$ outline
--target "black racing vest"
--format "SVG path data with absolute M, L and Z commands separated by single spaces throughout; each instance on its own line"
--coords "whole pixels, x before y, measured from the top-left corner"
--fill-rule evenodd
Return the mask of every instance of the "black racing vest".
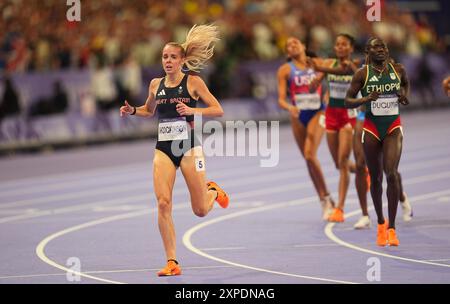
M 187 87 L 188 74 L 185 74 L 181 82 L 177 86 L 173 87 L 166 87 L 164 84 L 165 78 L 162 79 L 156 93 L 157 112 L 160 119 L 174 118 L 182 116 L 176 111 L 176 105 L 180 102 L 184 103 L 190 107 L 196 107 L 197 102 L 189 93 Z M 186 116 L 186 121 L 191 122 L 195 119 L 193 115 L 188 115 L 190 116 Z

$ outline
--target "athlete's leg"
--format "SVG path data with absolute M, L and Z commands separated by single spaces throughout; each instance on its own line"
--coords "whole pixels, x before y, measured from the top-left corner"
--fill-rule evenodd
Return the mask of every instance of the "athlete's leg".
M 153 175 L 154 189 L 158 206 L 158 224 L 166 254 L 167 260 L 172 259 L 176 259 L 176 242 L 175 231 L 172 216 L 172 193 L 176 175 L 176 167 L 168 156 L 156 148 L 153 163 Z
M 368 186 L 366 181 L 367 177 L 366 167 L 366 163 L 364 155 L 364 151 L 362 141 L 362 137 L 363 121 L 357 120 L 355 125 L 353 139 L 353 149 L 355 161 L 356 168 L 355 169 L 355 185 L 361 209 L 363 216 L 368 216 L 367 203 L 367 188 Z
M 201 146 L 196 146 L 185 154 L 182 159 L 180 164 L 180 168 L 184 177 L 190 193 L 191 204 L 194 214 L 200 217 L 206 216 L 213 206 L 214 201 L 217 195 L 217 191 L 213 190 L 207 190 L 205 177 L 206 173 L 205 168 L 204 158 Z
M 309 122 L 306 131 L 306 136 L 304 148 L 304 157 L 309 168 L 311 176 L 316 186 L 316 189 L 319 195 L 320 199 L 322 199 L 329 194 L 325 181 L 321 167 L 320 163 L 317 157 L 317 151 L 319 147 L 324 131 L 324 129 L 319 123 L 320 116 L 323 115 L 323 111 L 318 111 L 314 116 Z
M 407 195 L 404 190 L 402 182 L 402 177 L 400 173 L 398 173 L 399 179 L 399 186 L 400 196 L 399 200 L 403 215 L 403 220 L 406 222 L 412 220 L 413 214 L 412 206 L 411 205 Z
M 339 135 L 337 131 L 331 131 L 327 130 L 326 132 L 327 144 L 334 163 L 337 170 L 338 168 L 339 170 L 338 161 L 338 157 L 339 139 Z
M 402 181 L 402 177 L 400 173 L 398 171 L 399 183 L 399 190 L 400 194 L 399 199 L 400 202 L 404 202 L 406 198 L 405 195 L 403 188 Z
M 291 124 L 294 137 L 303 157 L 305 157 L 304 148 L 305 148 L 306 134 L 306 129 L 305 127 L 298 119 L 291 116 Z M 313 171 L 311 171 L 311 167 L 307 165 L 308 172 L 310 176 L 317 193 L 319 193 L 319 196 L 321 199 L 319 191 L 319 186 L 316 181 L 313 175 Z
M 345 201 L 348 189 L 350 178 L 349 163 L 349 159 L 351 151 L 352 145 L 352 129 L 350 125 L 346 126 L 348 127 L 344 127 L 339 130 L 338 161 L 338 168 L 340 173 L 339 184 L 339 194 L 338 209 L 344 210 Z
M 382 181 L 383 177 L 382 148 L 381 142 L 373 135 L 365 131 L 363 137 L 364 142 L 363 145 L 365 157 L 371 179 L 371 185 L 370 189 L 371 195 L 377 216 L 378 224 L 383 224 L 384 220 L 382 206 Z
M 389 224 L 389 228 L 395 228 L 395 220 L 397 211 L 398 203 L 400 196 L 400 180 L 398 171 L 398 167 L 401 155 L 402 149 L 402 144 L 403 136 L 400 128 L 397 128 L 388 135 L 385 138 L 383 142 L 383 165 L 387 180 L 387 194 L 388 202 Z
M 301 152 L 302 156 L 304 156 L 304 144 L 306 136 L 306 129 L 301 122 L 297 118 L 290 116 L 291 124 L 292 129 L 295 141 L 296 141 L 297 145 Z

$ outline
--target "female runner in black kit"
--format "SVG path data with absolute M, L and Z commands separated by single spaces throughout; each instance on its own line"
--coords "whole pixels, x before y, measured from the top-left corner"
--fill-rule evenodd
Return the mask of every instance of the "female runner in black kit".
M 158 136 L 153 163 L 153 182 L 158 205 L 158 223 L 166 254 L 167 265 L 158 272 L 158 276 L 181 275 L 181 268 L 176 257 L 176 242 L 175 231 L 172 216 L 172 194 L 177 168 L 180 167 L 190 194 L 192 210 L 199 217 L 206 216 L 212 208 L 215 199 L 223 209 L 228 206 L 229 200 L 227 194 L 214 182 L 206 182 L 204 157 L 201 145 L 194 133 L 194 114 L 210 117 L 218 117 L 223 115 L 223 110 L 217 99 L 213 96 L 202 79 L 198 76 L 183 73 L 182 68 L 186 67 L 191 71 L 198 71 L 213 54 L 213 43 L 219 40 L 217 27 L 213 25 L 192 26 L 183 44 L 171 42 L 165 45 L 162 54 L 162 63 L 166 76 L 162 78 L 155 78 L 150 82 L 147 100 L 144 105 L 137 107 L 131 107 L 126 100 L 120 111 L 121 115 L 134 115 L 146 117 L 151 117 L 157 112 L 159 117 Z M 200 99 L 208 106 L 204 108 L 197 108 L 196 103 Z

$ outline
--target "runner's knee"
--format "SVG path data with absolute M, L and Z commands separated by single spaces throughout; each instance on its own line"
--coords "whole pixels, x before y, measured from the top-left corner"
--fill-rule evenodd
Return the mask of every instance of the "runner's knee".
M 364 159 L 356 159 L 355 162 L 356 172 L 359 174 L 365 174 L 366 170 L 366 165 Z
M 168 196 L 160 196 L 157 198 L 158 204 L 158 210 L 159 214 L 163 214 L 163 215 L 167 214 L 171 212 L 171 201 Z
M 314 162 L 315 156 L 311 151 L 305 151 L 304 154 L 304 158 L 307 163 L 309 163 L 309 164 Z
M 390 184 L 394 185 L 398 185 L 399 180 L 399 176 L 397 171 L 395 170 L 391 170 L 387 172 L 386 171 L 386 175 L 387 183 Z
M 202 207 L 195 207 L 197 208 L 193 208 L 193 211 L 195 215 L 199 217 L 203 217 L 207 215 L 208 211 L 206 208 Z
M 342 156 L 338 159 L 338 163 L 336 165 L 337 169 L 341 170 L 348 169 L 349 161 L 348 157 Z

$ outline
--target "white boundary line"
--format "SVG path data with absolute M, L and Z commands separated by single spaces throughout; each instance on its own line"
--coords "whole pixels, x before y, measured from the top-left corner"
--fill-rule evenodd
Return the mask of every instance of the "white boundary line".
M 100 178 L 102 186 L 98 186 L 92 189 L 80 190 L 66 194 L 46 194 L 33 198 L 14 200 L 7 202 L 0 203 L 0 209 L 19 207 L 43 203 L 54 202 L 71 199 L 82 199 L 94 195 L 99 195 L 112 192 L 122 193 L 133 192 L 145 189 L 154 189 L 141 183 L 133 184 L 129 184 L 126 188 L 120 187 L 113 183 L 111 184 L 107 182 L 111 180 L 121 181 L 124 177 L 111 176 L 103 177 L 96 177 L 95 175 L 91 178 L 88 176 L 84 179 L 78 182 L 71 181 L 67 182 L 56 182 L 46 186 L 42 185 L 36 186 L 39 192 L 56 190 L 60 191 L 67 186 L 71 186 L 88 182 L 91 179 L 97 180 Z M 441 166 L 450 161 L 443 159 L 424 161 L 415 161 L 410 165 L 404 168 L 426 168 L 433 165 L 438 162 Z M 18 194 L 10 191 L 19 191 L 19 195 L 28 194 L 33 194 L 33 188 L 26 187 L 18 190 L 1 191 L 0 193 L 3 200 L 7 196 Z M 231 176 L 233 180 L 235 176 L 235 168 L 224 168 L 219 170 L 221 173 L 220 178 L 224 180 Z M 325 172 L 333 172 L 337 171 L 329 158 L 326 162 L 322 162 L 322 166 Z M 135 177 L 133 174 L 131 181 L 140 180 L 145 176 L 152 173 L 144 171 L 139 171 Z M 438 156 L 441 156 L 441 150 L 432 150 L 431 153 L 437 152 Z M 282 174 L 286 172 L 288 168 L 284 169 L 277 168 L 282 172 L 277 174 Z M 290 170 L 294 172 L 294 176 L 299 172 L 295 170 Z M 121 176 L 127 172 L 117 172 Z M 401 166 L 401 173 L 404 170 Z M 247 167 L 253 168 L 253 165 Z M 429 154 L 429 157 L 434 156 Z
M 154 200 L 149 192 L 145 194 L 129 196 L 125 198 L 120 197 L 104 201 L 85 204 L 77 204 L 73 206 L 64 207 L 33 212 L 0 218 L 0 224 L 6 223 L 49 215 L 54 215 L 79 211 L 84 209 L 88 209 L 108 204 L 108 206 L 116 204 L 138 202 L 148 202 Z M 289 191 L 297 191 L 301 189 L 306 189 L 311 187 L 310 182 L 299 184 L 299 182 L 292 183 L 284 183 L 283 185 L 276 188 L 268 188 L 261 190 L 251 190 L 238 193 L 231 198 L 234 200 L 239 200 L 249 198 L 251 198 L 256 195 L 270 194 L 274 194 Z M 444 178 L 450 177 L 450 171 L 446 171 L 439 173 L 420 176 L 406 180 L 402 183 L 405 185 L 436 180 L 440 180 Z M 334 176 L 328 179 L 328 186 L 337 183 L 339 178 L 338 176 Z M 175 190 L 173 195 L 175 197 L 179 195 L 187 195 L 186 189 L 184 189 L 179 191 Z M 350 191 L 346 194 L 348 196 L 355 191 Z M 275 175 L 271 175 L 272 179 Z M 246 185 L 253 183 L 245 183 Z
M 236 263 L 215 257 L 203 252 L 192 245 L 190 239 L 195 232 L 207 226 L 218 222 L 245 215 L 289 206 L 304 204 L 309 202 L 313 202 L 317 200 L 316 196 L 312 196 L 304 199 L 290 201 L 269 206 L 263 206 L 237 212 L 227 215 L 219 217 L 213 219 L 195 226 L 188 230 L 183 237 L 183 243 L 188 249 L 200 255 L 216 261 L 238 267 L 275 274 L 301 278 L 339 283 L 355 283 L 352 282 L 315 277 L 305 276 L 269 270 Z M 109 283 L 122 284 L 123 282 L 108 280 L 80 272 L 74 271 L 55 262 L 46 256 L 45 252 L 45 248 L 48 243 L 53 240 L 64 235 L 93 226 L 108 223 L 114 221 L 145 215 L 156 211 L 156 208 L 149 210 L 141 210 L 99 219 L 65 229 L 48 236 L 40 242 L 36 248 L 36 253 L 39 258 L 46 263 L 54 267 L 62 270 L 66 272 L 70 272 L 84 277 Z M 410 197 L 411 202 L 432 197 L 449 194 L 450 190 L 446 190 L 416 197 Z M 420 263 L 450 267 L 449 265 L 420 261 Z M 183 209 L 190 206 L 185 205 L 174 205 L 173 209 Z M 411 184 L 411 180 L 406 180 L 405 183 Z M 358 210 L 351 213 L 357 214 L 360 211 Z M 422 177 L 419 177 L 417 181 L 422 181 Z M 395 259 L 400 257 L 393 256 Z M 381 254 L 377 252 L 373 254 Z
M 450 264 L 445 264 L 437 263 L 425 260 L 421 260 L 403 257 L 372 250 L 357 246 L 348 242 L 344 241 L 336 236 L 333 231 L 333 227 L 335 226 L 335 223 L 328 223 L 324 229 L 325 234 L 329 239 L 338 244 L 351 249 L 374 255 L 382 256 L 384 257 L 401 260 L 409 262 L 431 265 L 445 267 L 450 267 Z M 443 191 L 435 192 L 408 198 L 412 202 L 417 202 L 422 201 L 428 199 L 450 194 L 450 190 L 445 190 Z M 360 214 L 360 210 L 358 209 L 344 215 L 347 218 Z M 375 208 L 371 207 L 368 209 L 372 210 Z
M 53 240 L 63 235 L 92 226 L 103 224 L 114 221 L 149 214 L 152 210 L 153 212 L 157 209 L 153 209 L 151 210 L 147 210 L 123 214 L 100 219 L 92 221 L 65 229 L 50 235 L 43 239 L 37 246 L 35 251 L 37 256 L 44 262 L 54 267 L 62 270 L 67 273 L 72 273 L 76 275 L 100 281 L 107 283 L 120 284 L 124 284 L 124 283 L 117 281 L 105 279 L 87 274 L 77 271 L 70 269 L 55 262 L 46 256 L 45 252 L 45 248 L 48 243 Z
M 113 165 L 106 167 L 91 169 L 85 169 L 81 171 L 68 173 L 54 173 L 48 174 L 42 177 L 29 177 L 19 178 L 9 181 L 4 181 L 0 182 L 0 193 L 4 190 L 9 191 L 9 187 L 18 187 L 25 188 L 42 186 L 42 183 L 64 183 L 77 182 L 81 180 L 85 180 L 87 178 L 100 178 L 104 175 L 110 175 L 114 173 L 121 174 L 127 173 L 126 171 L 132 171 L 134 172 L 147 164 L 151 164 L 151 159 L 143 160 L 124 165 Z M 429 149 L 427 143 L 423 143 L 426 147 L 419 147 L 406 151 L 409 156 L 416 153 L 423 153 L 423 151 Z M 437 148 L 443 148 L 447 147 L 447 143 L 440 142 L 433 145 L 433 151 Z M 297 150 L 291 154 L 289 154 L 288 158 L 296 159 L 300 157 Z M 417 133 L 423 133 L 419 131 L 408 132 L 408 137 L 416 136 Z M 290 127 L 286 127 L 285 133 L 291 135 Z M 280 137 L 280 145 L 287 142 L 291 140 L 284 140 Z M 154 146 L 153 142 L 149 142 L 149 148 Z M 216 170 L 225 170 L 229 167 L 219 168 Z M 439 130 L 439 136 L 443 136 L 441 135 L 444 130 Z M 427 131 L 428 139 L 430 135 L 429 131 Z M 329 157 L 329 152 L 325 154 Z M 40 181 L 36 185 L 36 180 Z M 0 169 L 2 164 L 0 161 Z
M 157 271 L 160 269 L 154 268 L 145 268 L 141 269 L 128 269 L 108 270 L 104 270 L 84 271 L 83 274 L 100 274 L 119 273 L 140 272 Z M 0 276 L 0 280 L 14 279 L 19 278 L 29 278 L 40 277 L 61 276 L 65 276 L 67 273 L 50 273 L 46 274 L 42 273 L 40 274 L 30 274 L 18 275 L 4 276 Z M 205 269 L 226 268 L 231 268 L 234 266 L 222 265 L 213 265 L 209 266 L 183 266 L 183 269 Z
M 183 244 L 191 251 L 199 255 L 212 260 L 237 267 L 273 274 L 320 281 L 336 283 L 355 284 L 355 282 L 336 280 L 318 277 L 308 276 L 276 271 L 246 265 L 219 258 L 206 253 L 193 245 L 191 241 L 192 235 L 198 231 L 210 225 L 214 224 L 234 218 L 254 213 L 262 212 L 285 207 L 305 204 L 317 200 L 316 196 L 307 198 L 280 203 L 275 205 L 259 207 L 222 216 L 207 221 L 190 228 L 183 236 Z

